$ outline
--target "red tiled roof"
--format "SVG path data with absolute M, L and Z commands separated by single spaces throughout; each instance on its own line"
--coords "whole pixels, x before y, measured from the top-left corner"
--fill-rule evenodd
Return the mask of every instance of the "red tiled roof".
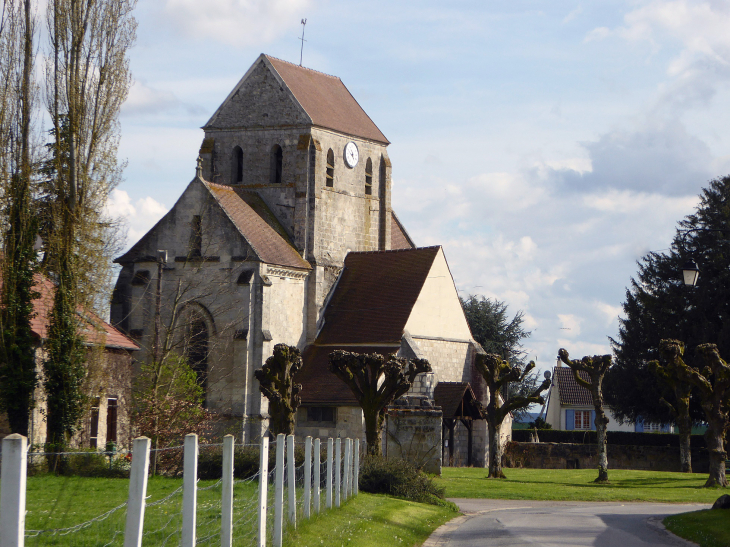
M 311 345 L 306 348 L 302 355 L 304 366 L 294 380 L 302 385 L 302 404 L 313 405 L 358 406 L 359 404 L 349 387 L 334 374 L 329 371 L 329 355 L 337 349 L 351 352 L 371 354 L 376 353 L 384 355 L 399 352 L 399 346 L 394 347 L 352 346 L 324 347 Z
M 204 183 L 223 210 L 250 245 L 261 261 L 265 263 L 302 269 L 311 269 L 311 267 L 285 238 L 273 228 L 244 200 L 237 190 L 229 186 L 206 182 Z M 256 197 L 249 195 L 245 199 L 255 201 Z
M 593 405 L 593 401 L 591 392 L 577 383 L 570 368 L 566 366 L 561 367 L 554 367 L 554 378 L 553 382 L 557 383 L 561 405 L 589 406 Z M 586 381 L 590 381 L 588 374 L 583 371 L 579 371 L 580 377 Z
M 85 324 L 83 335 L 85 343 L 92 345 L 103 345 L 108 348 L 128 350 L 132 351 L 140 349 L 138 345 L 115 328 L 91 312 L 79 312 Z M 31 320 L 31 328 L 34 334 L 41 339 L 47 339 L 48 329 L 53 302 L 55 286 L 49 279 L 37 273 L 34 277 L 34 290 L 40 295 L 33 302 L 35 315 Z
M 393 211 L 391 211 L 391 217 L 390 221 L 391 227 L 391 249 L 395 250 L 400 249 L 407 249 L 416 248 L 416 246 L 413 242 L 405 229 Z
M 346 257 L 344 267 L 331 298 L 324 311 L 324 325 L 316 340 L 316 344 L 345 344 L 349 345 L 370 344 L 399 344 L 403 334 L 405 326 L 418 297 L 440 247 L 436 246 L 416 249 L 366 252 L 351 252 Z
M 293 64 L 267 55 L 268 60 L 312 120 L 313 125 L 334 130 L 343 133 L 389 144 L 387 139 L 354 98 L 339 78 Z

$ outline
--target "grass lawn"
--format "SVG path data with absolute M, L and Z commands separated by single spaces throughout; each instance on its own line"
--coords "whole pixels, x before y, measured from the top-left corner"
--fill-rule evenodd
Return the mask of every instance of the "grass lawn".
M 477 498 L 575 501 L 639 501 L 712 504 L 726 490 L 702 488 L 708 475 L 626 470 L 609 470 L 610 484 L 597 484 L 593 482 L 597 475 L 597 470 L 591 469 L 573 470 L 503 469 L 507 479 L 487 479 L 487 470 L 479 468 L 443 468 L 442 477 L 435 482 L 446 489 L 446 498 Z
M 401 546 L 408 547 L 422 544 L 435 529 L 458 515 L 451 509 L 361 492 L 358 496 L 349 500 L 338 510 L 331 511 L 300 523 L 296 531 L 287 533 L 283 545 L 295 545 L 299 547 L 368 547 Z
M 668 517 L 664 521 L 665 527 L 677 535 L 697 543 L 702 547 L 727 547 L 730 543 L 730 515 L 728 510 L 714 509 L 680 514 Z

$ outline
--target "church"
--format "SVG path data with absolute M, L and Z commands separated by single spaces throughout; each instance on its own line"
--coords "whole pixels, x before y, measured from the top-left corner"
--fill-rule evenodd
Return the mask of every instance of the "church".
M 196 174 L 170 211 L 116 262 L 121 266 L 112 301 L 111 322 L 141 346 L 137 361 L 168 352 L 186 356 L 206 391 L 206 407 L 228 418 L 250 443 L 267 433 L 267 400 L 261 394 L 254 376 L 278 343 L 294 344 L 303 352 L 304 366 L 297 379 L 302 385 L 302 405 L 297 415 L 297 434 L 321 437 L 364 437 L 362 414 L 348 388 L 327 370 L 328 356 L 334 349 L 427 358 L 434 371 L 419 378 L 400 406 L 438 414 L 441 428 L 428 442 L 452 464 L 485 466 L 488 435 L 477 402 L 487 405 L 488 390 L 473 365 L 475 353 L 482 350 L 471 336 L 442 247 L 417 248 L 392 209 L 392 168 L 387 149 L 389 141 L 338 78 L 261 54 L 205 125 Z

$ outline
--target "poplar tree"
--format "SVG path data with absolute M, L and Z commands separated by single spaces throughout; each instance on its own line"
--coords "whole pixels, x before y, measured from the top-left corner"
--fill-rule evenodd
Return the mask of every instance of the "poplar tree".
M 89 309 L 99 305 L 101 293 L 109 283 L 114 224 L 104 217 L 103 209 L 110 192 L 120 180 L 123 165 L 116 160 L 120 134 L 118 116 L 131 84 L 127 52 L 135 40 L 136 23 L 132 15 L 137 0 L 48 0 L 47 12 L 49 45 L 46 68 L 46 105 L 52 124 L 48 161 L 41 196 L 41 230 L 44 242 L 44 268 L 56 283 L 56 287 L 48 334 L 48 356 L 44 364 L 44 384 L 47 400 L 48 441 L 58 447 L 63 446 L 75 430 L 83 408 L 82 386 L 85 373 L 79 309 Z
M 0 408 L 6 412 L 12 432 L 28 436 L 29 418 L 34 402 L 33 396 L 37 381 L 35 354 L 35 342 L 31 328 L 33 312 L 33 277 L 36 266 L 34 246 L 37 227 L 31 201 L 35 157 L 33 123 L 36 110 L 37 85 L 33 77 L 36 25 L 30 0 L 19 2 L 3 2 L 0 15 L 0 190 L 4 198 L 2 213 L 4 224 L 2 231 L 2 292 L 0 298 Z

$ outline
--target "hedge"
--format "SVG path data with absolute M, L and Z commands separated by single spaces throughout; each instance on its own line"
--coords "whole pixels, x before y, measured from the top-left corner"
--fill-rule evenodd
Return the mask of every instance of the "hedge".
M 645 446 L 668 446 L 679 447 L 679 434 L 612 431 L 607 431 L 607 443 L 614 445 Z M 596 431 L 580 431 L 548 430 L 537 430 L 539 441 L 542 442 L 581 444 L 593 444 L 597 443 Z M 512 440 L 518 442 L 530 442 L 535 430 L 512 430 Z M 692 435 L 690 439 L 691 448 L 705 448 L 705 443 L 703 435 Z

